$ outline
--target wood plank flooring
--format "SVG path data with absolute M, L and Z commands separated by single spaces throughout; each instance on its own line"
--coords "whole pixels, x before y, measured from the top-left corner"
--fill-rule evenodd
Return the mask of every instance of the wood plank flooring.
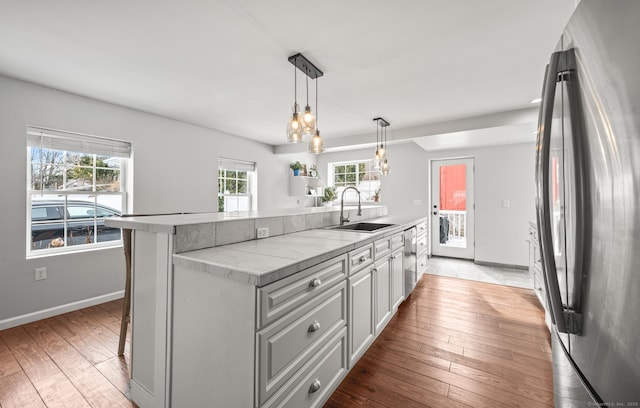
M 6 330 L 0 331 L 0 408 L 27 407 L 62 407 L 66 408 L 87 407 L 137 407 L 128 399 L 129 391 L 128 371 L 129 367 L 129 338 L 125 350 L 125 357 L 117 357 L 118 342 L 122 309 L 122 299 L 72 312 Z
M 532 290 L 425 274 L 409 299 L 401 305 L 398 312 L 367 352 L 352 369 L 325 405 L 326 408 L 365 407 L 380 408 L 417 407 L 521 407 L 542 408 L 553 407 L 553 391 L 550 336 L 544 322 L 544 312 Z
M 327 402 L 326 407 L 418 408 L 431 407 L 526 407 L 537 408 L 553 406 L 553 397 L 550 340 L 543 319 L 543 311 L 531 290 L 489 284 L 426 274 L 408 300 L 402 304 L 397 314 Z M 123 358 L 116 357 L 117 351 L 122 299 L 6 330 L 0 332 L 0 408 L 27 407 L 136 407 L 128 398 L 129 340 Z

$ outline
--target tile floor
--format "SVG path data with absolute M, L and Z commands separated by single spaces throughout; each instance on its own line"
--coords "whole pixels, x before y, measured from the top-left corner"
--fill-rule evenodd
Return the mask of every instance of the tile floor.
M 441 257 L 432 257 L 428 261 L 427 273 L 437 275 L 484 282 L 530 289 L 534 289 L 527 270 L 505 268 L 474 264 L 473 261 Z

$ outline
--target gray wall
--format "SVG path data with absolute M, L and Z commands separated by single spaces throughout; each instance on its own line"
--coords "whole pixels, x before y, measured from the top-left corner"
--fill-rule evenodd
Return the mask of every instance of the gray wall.
M 124 288 L 124 256 L 121 248 L 62 255 L 26 260 L 26 129 L 28 124 L 130 141 L 133 145 L 134 166 L 131 173 L 135 194 L 131 210 L 137 213 L 184 211 L 217 211 L 217 160 L 219 156 L 257 162 L 259 183 L 258 204 L 261 209 L 299 206 L 296 199 L 288 196 L 288 184 L 283 182 L 290 172 L 288 165 L 293 160 L 312 162 L 311 155 L 275 156 L 272 147 L 235 136 L 195 126 L 0 76 L 0 135 L 2 142 L 0 153 L 1 189 L 3 193 L 0 221 L 2 228 L 0 251 L 0 328 L 8 324 L 8 319 L 120 291 Z M 42 281 L 34 281 L 34 267 L 48 267 L 48 278 Z
M 389 175 L 383 176 L 381 198 L 381 203 L 387 205 L 390 214 L 406 214 L 428 216 L 430 203 L 429 183 L 430 160 L 460 157 L 475 157 L 475 197 L 476 209 L 475 232 L 475 261 L 526 266 L 528 262 L 528 221 L 535 221 L 534 152 L 534 145 L 529 143 L 512 145 L 426 152 L 414 142 L 389 146 L 388 153 L 391 170 Z M 348 160 L 370 159 L 373 155 L 373 148 L 363 150 L 329 153 L 318 156 L 318 169 L 326 179 L 327 163 Z M 510 208 L 503 208 L 501 202 L 506 199 L 510 201 Z M 414 200 L 419 200 L 422 205 L 414 205 Z

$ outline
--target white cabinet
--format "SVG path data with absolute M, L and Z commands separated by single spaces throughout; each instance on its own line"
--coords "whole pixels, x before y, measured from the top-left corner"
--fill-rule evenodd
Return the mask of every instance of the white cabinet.
M 323 185 L 322 180 L 317 177 L 299 176 L 289 175 L 289 192 L 290 196 L 298 197 L 303 196 L 319 196 L 323 195 Z
M 266 286 L 259 288 L 193 269 L 177 266 L 174 274 L 171 397 L 171 407 L 203 407 L 212 405 L 230 407 L 271 407 L 320 406 L 345 375 L 347 367 L 347 254 L 333 258 Z
M 395 312 L 404 299 L 404 288 L 405 282 L 403 248 L 401 247 L 392 252 L 390 261 L 391 271 L 391 297 L 392 311 Z
M 381 332 L 391 318 L 392 305 L 391 304 L 391 271 L 389 258 L 388 257 L 376 263 L 376 266 L 373 270 L 375 288 L 374 293 L 375 305 L 374 309 L 375 321 L 375 334 Z
M 349 291 L 348 295 L 349 302 L 348 336 L 349 358 L 349 368 L 353 365 L 367 349 L 373 340 L 374 336 L 374 329 L 373 314 L 374 306 L 373 302 L 374 296 L 373 294 L 374 290 L 372 270 L 374 266 L 370 266 L 365 269 L 349 277 L 348 281 Z
M 416 250 L 417 262 L 417 282 L 419 282 L 422 276 L 426 271 L 427 267 L 428 253 L 428 245 L 427 226 L 426 222 L 422 222 L 416 225 L 417 231 L 417 246 Z

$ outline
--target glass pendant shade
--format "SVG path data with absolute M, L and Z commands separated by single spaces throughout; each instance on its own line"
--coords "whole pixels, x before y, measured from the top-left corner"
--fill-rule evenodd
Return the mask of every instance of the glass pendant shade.
M 311 108 L 308 104 L 305 108 L 305 112 L 302 115 L 302 131 L 303 135 L 314 135 L 316 128 L 316 119 L 311 112 Z
M 390 170 L 390 166 L 389 166 L 387 158 L 385 157 L 383 162 L 382 165 L 382 172 L 384 175 L 388 175 Z
M 377 152 L 379 155 L 381 159 L 385 157 L 386 153 L 385 148 L 383 144 L 380 144 L 379 148 L 378 148 Z
M 323 152 L 324 152 L 324 142 L 320 134 L 319 130 L 316 130 L 315 134 L 311 140 L 309 144 L 309 151 L 314 154 L 319 154 Z
M 381 157 L 378 150 L 377 149 L 373 159 L 373 168 L 378 171 L 382 170 L 381 169 Z
M 302 142 L 303 139 L 301 119 L 301 115 L 298 111 L 298 105 L 296 104 L 293 108 L 293 112 L 292 116 L 289 120 L 287 126 L 287 132 L 288 142 L 293 143 L 297 143 Z

